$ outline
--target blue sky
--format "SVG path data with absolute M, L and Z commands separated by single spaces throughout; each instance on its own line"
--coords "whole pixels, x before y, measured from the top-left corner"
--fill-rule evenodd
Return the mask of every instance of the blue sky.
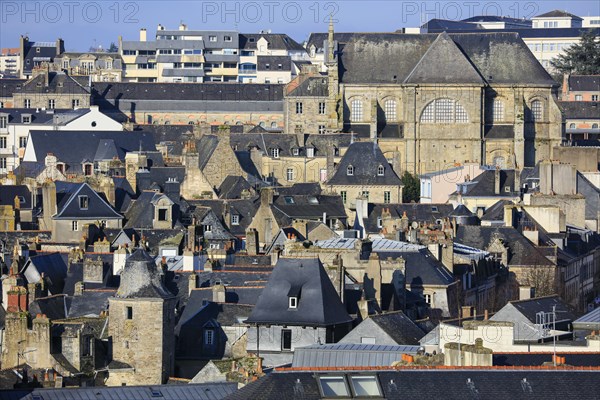
M 462 19 L 477 15 L 502 15 L 514 17 L 530 17 L 555 9 L 564 9 L 579 16 L 600 15 L 600 2 L 596 0 L 570 1 L 473 1 L 356 1 L 351 0 L 333 1 L 302 0 L 290 1 L 271 0 L 257 1 L 187 1 L 149 0 L 139 1 L 117 0 L 95 0 L 18 1 L 0 0 L 0 47 L 18 47 L 19 35 L 28 35 L 32 41 L 54 41 L 58 37 L 64 38 L 66 50 L 85 51 L 91 46 L 100 44 L 104 46 L 117 41 L 119 34 L 126 40 L 138 40 L 140 28 L 147 28 L 151 39 L 159 23 L 170 29 L 177 29 L 180 22 L 186 23 L 190 29 L 236 29 L 247 34 L 270 28 L 273 32 L 285 32 L 301 43 L 309 33 L 326 30 L 328 15 L 333 13 L 337 31 L 392 31 L 404 27 L 414 27 L 432 18 Z

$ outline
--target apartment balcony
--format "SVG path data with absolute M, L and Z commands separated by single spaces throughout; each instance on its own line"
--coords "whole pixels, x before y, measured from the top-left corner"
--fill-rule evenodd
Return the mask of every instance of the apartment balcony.
M 217 63 L 226 62 L 235 63 L 239 62 L 240 56 L 238 55 L 216 54 L 206 54 L 204 55 L 206 62 L 212 62 Z
M 205 59 L 203 55 L 182 55 L 181 58 L 181 62 L 186 63 L 204 63 L 205 61 Z
M 218 68 L 213 68 L 207 71 L 207 75 L 219 75 L 237 76 L 238 74 L 238 68 L 226 68 L 220 67 Z
M 205 71 L 201 68 L 171 68 L 167 69 L 162 69 L 162 77 L 202 77 L 205 75 Z
M 158 70 L 156 69 L 127 69 L 126 68 L 124 77 L 127 78 L 157 78 L 158 76 Z

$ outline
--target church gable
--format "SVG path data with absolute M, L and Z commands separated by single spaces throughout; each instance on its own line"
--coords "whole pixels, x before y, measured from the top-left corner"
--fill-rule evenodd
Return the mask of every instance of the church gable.
M 439 35 L 403 83 L 419 84 L 430 83 L 441 83 L 452 84 L 459 83 L 484 84 L 484 80 L 470 62 L 460 50 L 449 36 L 444 32 Z

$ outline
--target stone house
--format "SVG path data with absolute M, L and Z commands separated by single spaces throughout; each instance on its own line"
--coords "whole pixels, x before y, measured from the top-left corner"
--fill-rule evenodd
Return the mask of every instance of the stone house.
M 132 385 L 161 385 L 172 375 L 174 366 L 174 351 L 175 343 L 173 335 L 175 324 L 175 314 L 176 299 L 170 291 L 165 287 L 158 268 L 153 259 L 143 250 L 137 249 L 127 260 L 121 276 L 120 284 L 115 296 L 109 299 L 109 334 L 112 339 L 112 360 L 108 366 L 109 375 L 107 385 L 111 386 Z
M 372 315 L 365 319 L 343 338 L 338 343 L 354 343 L 384 345 L 418 345 L 420 340 L 425 334 L 416 324 L 401 311 L 396 311 L 376 315 Z
M 86 83 L 82 84 L 74 78 L 61 72 L 51 72 L 48 67 L 41 67 L 33 71 L 33 77 L 26 83 L 22 85 L 21 89 L 13 94 L 13 103 L 19 107 L 34 109 L 73 109 L 78 107 L 89 108 L 91 103 L 91 92 Z
M 343 230 L 347 225 L 347 217 L 340 197 L 336 195 L 322 194 L 319 184 L 296 184 L 290 187 L 265 188 L 261 189 L 260 205 L 249 227 L 258 233 L 258 239 L 261 246 L 270 245 L 281 228 L 292 225 L 294 220 L 315 221 L 320 221 L 333 230 Z
M 64 52 L 54 58 L 53 70 L 61 70 L 71 76 L 77 76 L 90 77 L 93 82 L 120 82 L 122 78 L 123 69 L 121 56 L 117 53 L 110 53 L 106 52 L 98 53 L 91 52 L 87 53 Z
M 350 218 L 357 213 L 363 214 L 365 210 L 357 210 L 356 198 L 364 198 L 371 203 L 391 203 L 396 204 L 402 202 L 402 182 L 378 146 L 376 142 L 355 142 L 350 145 L 337 167 L 334 174 L 325 184 L 329 190 L 339 195 Z
M 316 258 L 280 258 L 277 263 L 250 316 L 245 322 L 250 325 L 247 349 L 265 359 L 265 365 L 279 365 L 291 362 L 294 348 L 319 343 L 335 343 L 349 331 L 352 320 L 345 309 L 321 262 Z
M 414 35 L 398 33 L 351 33 L 334 37 L 332 27 L 323 46 L 327 71 L 327 90 L 300 91 L 310 94 L 307 101 L 311 106 L 304 107 L 304 97 L 296 94 L 293 80 L 288 86 L 284 110 L 289 132 L 294 129 L 296 113 L 305 121 L 319 121 L 326 124 L 326 129 L 341 130 L 372 138 L 381 138 L 380 145 L 387 158 L 393 160 L 398 172 L 408 170 L 414 173 L 425 173 L 471 162 L 484 165 L 504 165 L 520 169 L 552 156 L 552 147 L 562 141 L 562 116 L 556 100 L 558 85 L 543 68 L 516 33 L 448 33 Z M 319 114 L 321 103 L 325 103 L 327 118 Z
M 116 212 L 112 206 L 86 183 L 59 182 L 48 182 L 42 186 L 43 210 L 43 217 L 40 221 L 40 228 L 52 231 L 52 240 L 56 242 L 71 243 L 77 243 L 84 239 L 90 239 L 90 226 L 112 228 L 122 228 L 123 216 Z

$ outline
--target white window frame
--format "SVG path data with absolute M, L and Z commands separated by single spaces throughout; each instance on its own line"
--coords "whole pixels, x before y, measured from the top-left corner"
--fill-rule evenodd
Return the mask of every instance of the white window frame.
M 279 158 L 280 154 L 279 150 L 281 150 L 278 148 L 270 148 L 269 151 L 269 155 L 273 158 Z
M 301 102 L 296 102 L 296 114 L 303 114 L 303 103 Z
M 0 116 L 0 129 L 4 129 L 7 128 L 8 122 L 8 117 L 6 116 Z
M 79 229 L 78 222 L 79 221 L 76 220 L 72 221 L 72 227 L 71 225 L 72 231 L 78 231 Z
M 287 181 L 294 181 L 295 177 L 294 170 L 293 168 L 287 168 L 286 173 L 286 177 Z
M 347 176 L 354 176 L 354 167 L 352 165 L 348 165 L 346 170 Z
M 294 296 L 290 296 L 289 298 L 288 307 L 291 309 L 297 309 L 298 307 L 298 298 Z
M 351 100 L 350 121 L 353 122 L 361 122 L 363 119 L 363 109 L 362 100 L 360 99 L 353 99 Z
M 384 101 L 384 112 L 386 121 L 396 121 L 397 117 L 397 105 L 396 100 L 392 99 L 389 99 Z
M 212 346 L 213 344 L 214 346 L 214 337 L 215 333 L 214 329 L 205 329 L 204 332 L 204 344 Z
M 384 176 L 385 174 L 385 167 L 383 165 L 379 165 L 377 169 L 377 176 Z
M 319 102 L 319 107 L 318 112 L 321 116 L 322 115 L 326 114 L 326 103 L 324 102 Z
M 48 99 L 48 109 L 52 110 L 56 108 L 56 100 L 54 99 Z
M 492 121 L 495 122 L 499 122 L 504 121 L 504 102 L 498 98 L 494 98 L 493 100 L 492 107 Z
M 231 217 L 231 224 L 234 225 L 239 225 L 239 215 L 237 214 L 232 214 Z

